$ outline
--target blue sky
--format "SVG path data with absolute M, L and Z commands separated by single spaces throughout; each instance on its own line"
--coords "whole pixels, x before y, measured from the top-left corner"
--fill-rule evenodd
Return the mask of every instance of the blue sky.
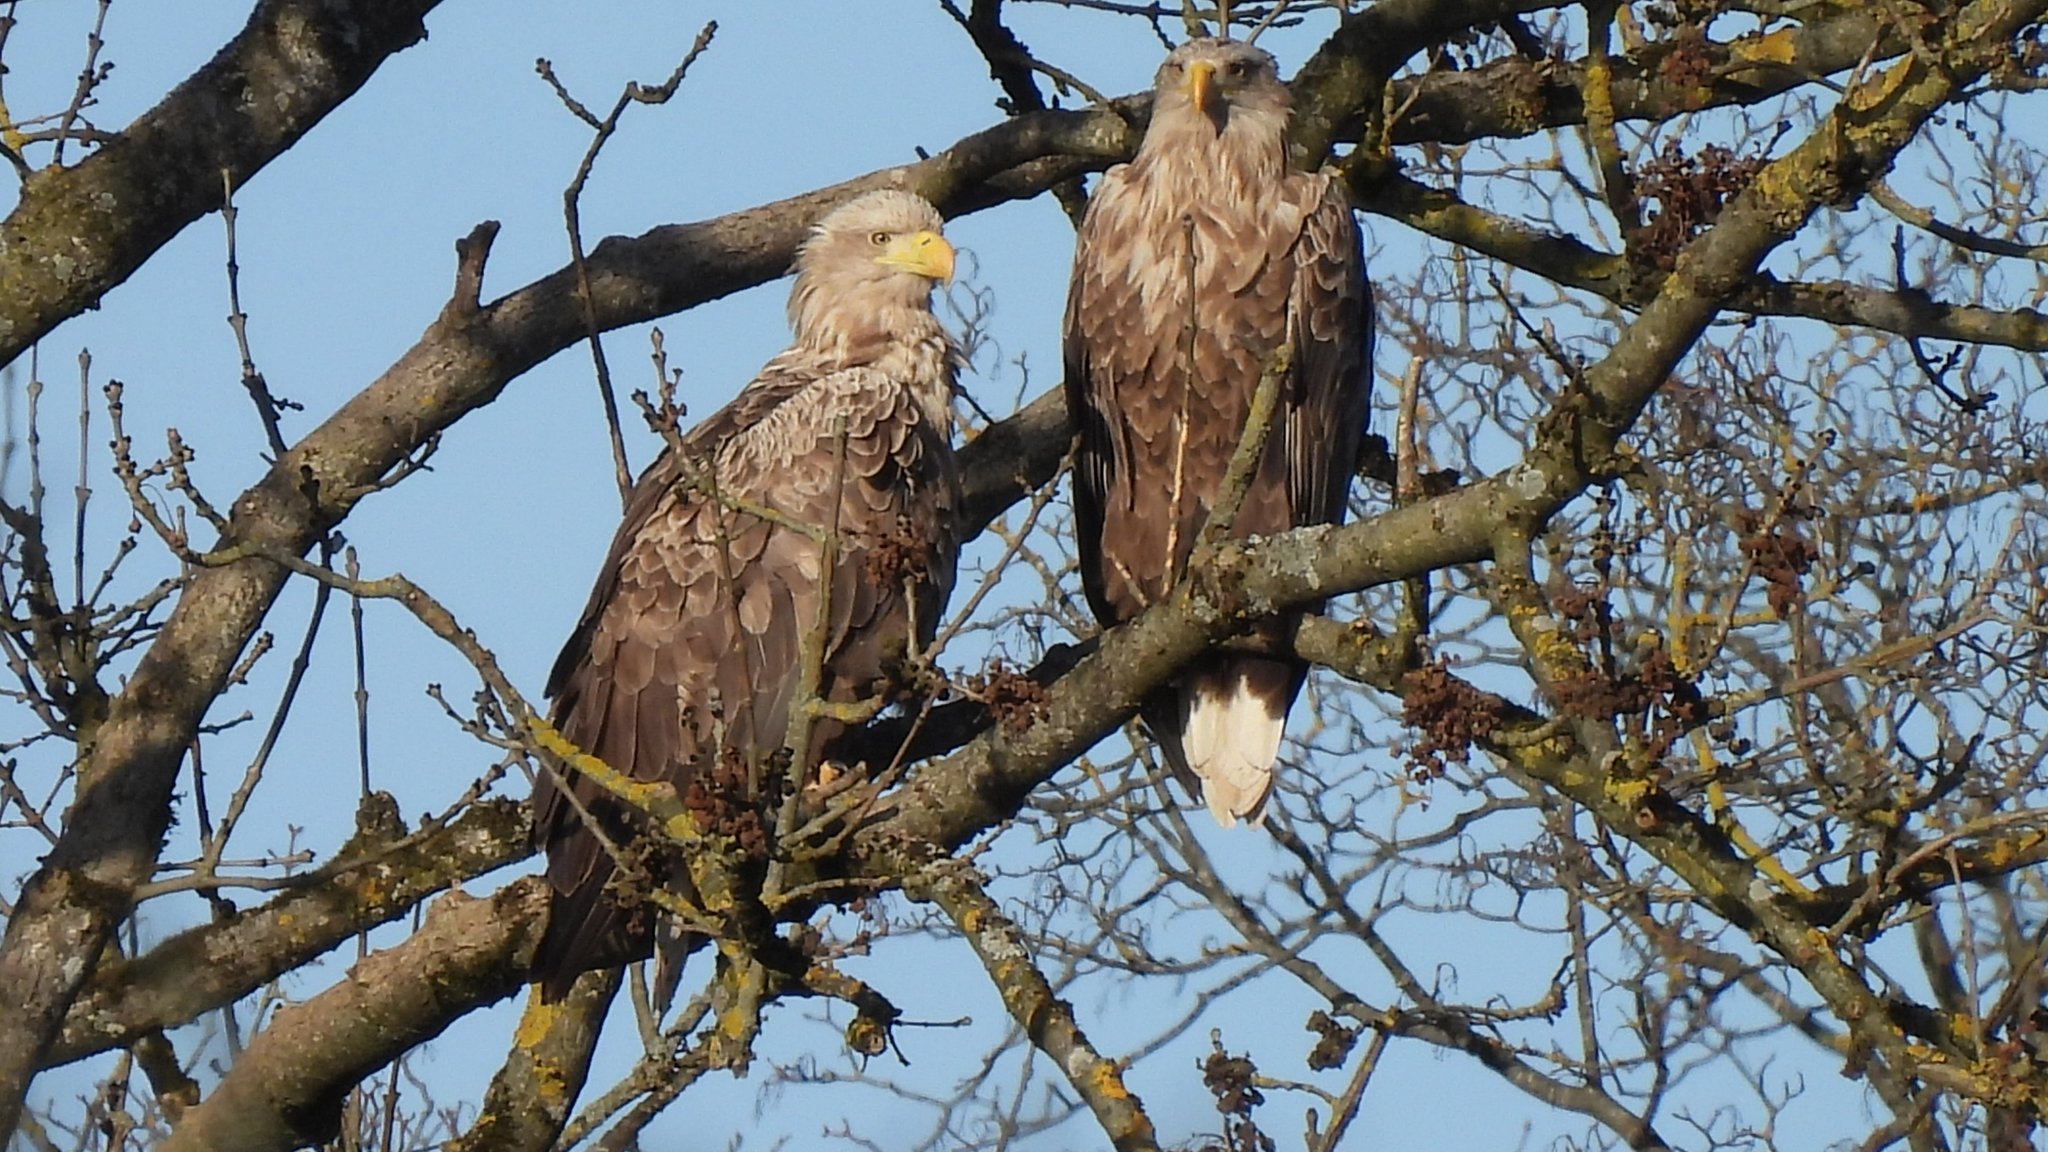
M 430 40 L 391 59 L 363 91 L 239 193 L 241 290 L 257 362 L 276 392 L 306 406 L 285 427 L 295 437 L 367 383 L 416 339 L 449 292 L 455 240 L 484 218 L 503 222 L 484 291 L 494 297 L 566 262 L 560 196 L 589 138 L 533 71 L 542 56 L 587 105 L 606 106 L 624 82 L 665 77 L 707 19 L 721 23 L 716 41 L 667 108 L 634 108 L 600 161 L 581 210 L 587 242 L 772 200 L 939 149 L 999 119 L 985 65 L 935 2 L 902 0 L 860 5 L 789 0 L 564 4 L 451 0 L 429 18 Z M 370 576 L 400 570 L 444 601 L 534 697 L 617 521 L 617 498 L 586 350 L 577 346 L 543 365 L 449 434 L 429 473 L 366 502 L 345 527 Z M 69 477 L 76 353 L 91 349 L 93 386 L 119 378 L 140 454 L 155 452 L 158 428 L 174 424 L 201 456 L 194 474 L 222 502 L 262 471 L 260 430 L 238 384 L 217 216 L 198 221 L 102 304 L 42 342 L 39 374 L 51 387 L 44 430 L 54 476 Z M 1028 367 L 1030 395 L 1052 387 L 1072 230 L 1045 197 L 960 220 L 948 228 L 997 302 L 990 333 L 1000 347 L 967 385 L 990 410 L 1007 413 Z M 491 760 L 423 697 L 429 681 L 466 700 L 472 678 L 399 610 L 368 607 L 373 779 L 413 815 L 443 807 Z M 244 850 L 284 849 L 288 823 L 305 827 L 295 842 L 325 855 L 346 835 L 356 796 L 347 630 L 331 619 L 275 773 L 247 820 Z M 1522 1127 L 1540 1109 L 1464 1060 L 1401 1044 L 1370 1092 L 1361 1126 L 1376 1149 L 1516 1146 L 1559 1129 Z M 115 69 L 90 116 L 102 128 L 119 128 L 207 58 L 242 25 L 246 4 L 116 4 L 106 30 Z M 786 341 L 779 282 L 659 322 L 693 414 L 706 416 Z M 709 1083 L 656 1129 L 681 1147 L 722 1147 L 730 1131 L 763 1148 L 784 1130 L 804 1149 L 845 1109 L 872 1116 L 877 1101 L 835 1089 L 789 1089 L 756 1121 L 757 1086 Z M 1146 85 L 1161 50 L 1140 23 L 1026 4 L 1014 16 L 1026 42 L 1107 93 Z M 61 108 L 78 70 L 91 3 L 46 0 L 26 6 L 7 49 L 9 103 L 17 116 Z M 921 950 L 871 974 L 913 1017 L 1003 1019 L 966 951 Z M 474 1099 L 501 1056 L 513 1016 L 502 1008 L 465 1023 L 435 1045 L 423 1072 L 440 1092 Z M 1218 1014 L 1233 1049 L 1263 1042 L 1299 1054 L 1310 1000 L 1276 982 Z M 1171 1139 L 1213 1127 L 1213 1112 L 1188 1061 L 1153 1062 L 1134 1083 Z M 1141 1042 L 1174 1003 L 1157 990 L 1081 1003 L 1083 1022 L 1105 1049 Z M 912 1068 L 881 1071 L 937 1090 L 993 1033 L 907 1033 Z M 835 1033 L 777 1010 L 772 1051 L 845 1069 Z M 104 413 L 94 413 L 93 539 L 100 556 L 127 516 L 104 470 Z M 644 328 L 606 338 L 621 390 L 649 385 Z M 281 651 L 217 717 L 267 715 L 286 656 Z M 272 620 L 281 650 L 296 645 L 310 598 L 303 587 L 282 600 Z M 1367 221 L 1380 259 L 1419 260 L 1423 249 L 1393 226 Z M 1328 23 L 1325 16 L 1304 32 L 1269 40 L 1290 72 Z M 923 1131 L 910 1121 L 863 1120 L 859 1131 L 887 1146 Z M 1514 964 L 1469 928 L 1474 971 Z M 604 1062 L 615 1074 L 632 1055 L 630 1027 L 615 1027 Z M 0 840 L 0 873 L 30 866 L 19 838 Z M 1290 1098 L 1268 1116 L 1282 1133 L 1298 1132 L 1301 1100 Z M 634 467 L 650 459 L 655 441 L 628 415 Z M 1093 1146 L 1085 1121 L 1040 1147 Z M 333 963 L 288 985 L 307 995 L 341 969 Z M 1459 1106 L 1417 1109 L 1452 1080 Z M 243 747 L 230 733 L 217 761 L 230 774 Z M 44 1092 L 81 1092 L 82 1082 L 50 1078 Z M 1190 1033 L 1189 1058 L 1208 1047 L 1204 1027 Z M 151 918 L 145 937 L 180 924 Z M 133 560 L 135 582 L 157 572 Z

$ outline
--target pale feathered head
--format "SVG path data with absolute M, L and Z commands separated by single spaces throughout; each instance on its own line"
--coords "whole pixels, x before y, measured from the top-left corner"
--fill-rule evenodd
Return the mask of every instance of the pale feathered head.
M 1152 119 L 1141 151 L 1192 146 L 1221 139 L 1227 147 L 1244 150 L 1282 147 L 1292 98 L 1279 77 L 1277 63 L 1270 53 L 1249 44 L 1217 37 L 1187 41 L 1172 51 L 1156 73 Z
M 955 251 L 942 235 L 943 219 L 930 203 L 913 193 L 884 189 L 863 194 L 832 210 L 819 220 L 797 254 L 794 267 L 796 278 L 789 304 L 790 321 L 800 343 L 815 346 L 844 346 L 863 342 L 871 334 L 899 331 L 903 323 L 930 318 L 930 296 L 936 285 L 951 278 Z

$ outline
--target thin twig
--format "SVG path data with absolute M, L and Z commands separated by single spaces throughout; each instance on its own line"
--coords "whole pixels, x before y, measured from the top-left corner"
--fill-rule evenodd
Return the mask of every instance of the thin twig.
M 200 872 L 210 877 L 219 866 L 230 839 L 270 761 L 311 666 L 311 658 L 332 590 L 328 584 L 315 582 L 314 601 L 302 639 L 287 672 L 286 680 L 264 735 L 240 783 L 232 794 L 217 831 L 208 833 L 203 808 L 201 818 L 203 848 Z M 331 560 L 331 547 L 323 541 L 319 562 L 324 568 Z
M 24 182 L 34 174 L 23 154 L 27 141 L 12 117 L 4 92 L 4 87 L 0 87 L 0 153 L 15 170 L 19 179 Z M 6 42 L 17 21 L 16 14 L 17 0 L 7 0 L 4 11 L 0 11 L 0 60 L 4 60 Z M 4 85 L 5 70 L 0 68 L 0 85 Z M 4 468 L 0 468 L 0 475 L 4 475 Z M 12 427 L 11 420 L 6 426 Z
M 606 116 L 600 119 L 570 94 L 547 59 L 536 60 L 536 69 L 573 115 L 594 129 L 595 134 L 563 195 L 565 225 L 569 239 L 579 305 L 591 353 L 612 449 L 615 477 L 623 507 L 629 501 L 633 485 L 616 400 L 596 314 L 581 227 L 580 199 L 600 152 L 616 130 L 626 108 L 633 103 L 662 105 L 673 97 L 690 68 L 714 38 L 718 24 L 707 21 L 683 59 L 663 83 L 650 87 L 633 81 L 625 87 Z
M 240 358 L 241 382 L 255 405 L 272 453 L 273 461 L 282 457 L 287 449 L 280 422 L 280 409 L 299 407 L 288 401 L 281 402 L 272 394 L 265 379 L 255 366 L 247 335 L 247 316 L 242 308 L 239 295 L 239 269 L 237 239 L 238 208 L 234 205 L 232 172 L 222 168 L 223 204 L 222 213 L 226 243 L 226 266 L 230 311 L 227 319 L 235 338 Z
M 1291 345 L 1282 343 L 1267 357 L 1252 397 L 1243 433 L 1229 460 L 1210 508 L 1208 519 L 1198 535 L 1195 546 L 1197 552 L 1213 547 L 1223 538 L 1234 531 L 1237 518 L 1265 456 L 1268 443 L 1279 412 L 1283 387 L 1292 374 L 1293 354 Z
M 365 627 L 365 617 L 362 596 L 352 589 L 350 593 L 351 638 L 354 661 L 354 697 L 359 778 L 359 799 L 367 799 L 372 790 L 370 756 L 369 693 L 367 686 Z M 352 545 L 345 550 L 345 564 L 347 575 L 352 583 L 360 579 L 359 555 Z M 323 542 L 322 549 L 323 567 L 330 567 L 331 545 Z M 323 593 L 328 586 L 321 585 Z
M 74 493 L 75 500 L 73 533 L 74 607 L 82 612 L 85 608 L 84 589 L 87 516 L 91 493 L 89 473 L 91 434 L 90 372 L 91 356 L 89 350 L 81 349 L 78 356 L 79 369 L 78 434 L 78 470 Z
M 792 770 L 800 780 L 809 772 L 812 731 L 821 713 L 824 669 L 830 658 L 833 589 L 838 581 L 840 562 L 840 519 L 843 507 L 848 430 L 847 418 L 842 414 L 834 420 L 832 467 L 829 495 L 830 518 L 819 546 L 817 591 L 818 597 L 814 619 L 799 640 L 799 677 L 787 720 L 785 746 L 790 750 Z M 750 801 L 759 798 L 758 783 L 751 778 L 758 767 L 750 757 Z
M 99 0 L 95 21 L 87 39 L 88 51 L 73 96 L 60 121 L 53 154 L 53 165 L 61 168 L 65 144 L 96 87 L 107 78 L 112 65 L 100 65 L 97 59 L 104 46 L 103 31 L 111 0 Z

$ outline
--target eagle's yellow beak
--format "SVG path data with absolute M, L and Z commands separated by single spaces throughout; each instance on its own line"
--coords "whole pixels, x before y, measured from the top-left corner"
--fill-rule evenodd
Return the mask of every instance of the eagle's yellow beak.
M 1186 86 L 1191 102 L 1198 112 L 1211 115 L 1216 98 L 1215 63 L 1208 61 L 1198 61 L 1189 66 L 1187 73 Z
M 941 282 L 950 281 L 955 265 L 955 250 L 946 239 L 937 232 L 925 230 L 899 237 L 888 244 L 878 262 L 889 266 L 903 269 Z

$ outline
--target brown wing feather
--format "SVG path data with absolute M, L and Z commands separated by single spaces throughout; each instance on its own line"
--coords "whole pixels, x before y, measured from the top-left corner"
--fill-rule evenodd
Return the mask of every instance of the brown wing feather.
M 1343 521 L 1349 486 L 1356 469 L 1360 442 L 1369 420 L 1369 377 L 1373 332 L 1371 288 L 1365 276 L 1362 236 L 1342 188 L 1321 174 L 1297 177 L 1320 196 L 1306 220 L 1294 253 L 1288 327 L 1294 355 L 1293 384 L 1284 427 L 1289 493 L 1296 526 Z
M 1077 448 L 1072 467 L 1076 528 L 1084 590 L 1098 617 L 1108 624 L 1118 618 L 1107 584 L 1108 563 L 1101 550 L 1110 503 L 1129 504 L 1131 464 L 1130 433 L 1106 358 L 1108 350 L 1121 346 L 1118 328 L 1136 318 L 1136 290 L 1129 279 L 1116 274 L 1117 263 L 1105 250 L 1116 241 L 1105 221 L 1120 213 L 1111 208 L 1128 196 L 1128 166 L 1118 166 L 1105 173 L 1079 228 L 1063 323 L 1064 392 L 1070 417 L 1076 428 Z M 1134 326 L 1128 336 L 1135 339 L 1144 330 Z
M 802 532 L 740 510 L 734 504 L 766 505 L 796 523 L 838 528 L 840 540 L 825 647 L 826 695 L 850 701 L 895 667 L 915 619 L 926 640 L 953 577 L 952 515 L 958 484 L 945 434 L 926 425 L 908 390 L 867 367 L 827 372 L 785 353 L 739 396 L 642 475 L 582 619 L 557 660 L 549 681 L 556 723 L 569 740 L 635 780 L 666 780 L 681 790 L 712 761 L 720 742 L 758 755 L 782 746 L 798 681 L 800 642 L 818 620 L 822 559 L 818 543 Z M 537 790 L 536 839 L 549 850 L 548 878 L 558 897 L 534 967 L 547 997 L 561 996 L 579 971 L 623 959 L 643 949 L 649 923 L 606 891 L 617 865 L 550 779 Z M 906 517 L 919 580 L 915 611 L 905 602 L 901 583 L 887 588 L 862 579 L 869 551 L 897 533 Z M 616 845 L 633 840 L 633 823 L 619 803 L 585 779 L 570 788 Z M 826 748 L 837 728 L 820 725 L 814 747 Z M 843 452 L 835 429 L 845 420 Z

